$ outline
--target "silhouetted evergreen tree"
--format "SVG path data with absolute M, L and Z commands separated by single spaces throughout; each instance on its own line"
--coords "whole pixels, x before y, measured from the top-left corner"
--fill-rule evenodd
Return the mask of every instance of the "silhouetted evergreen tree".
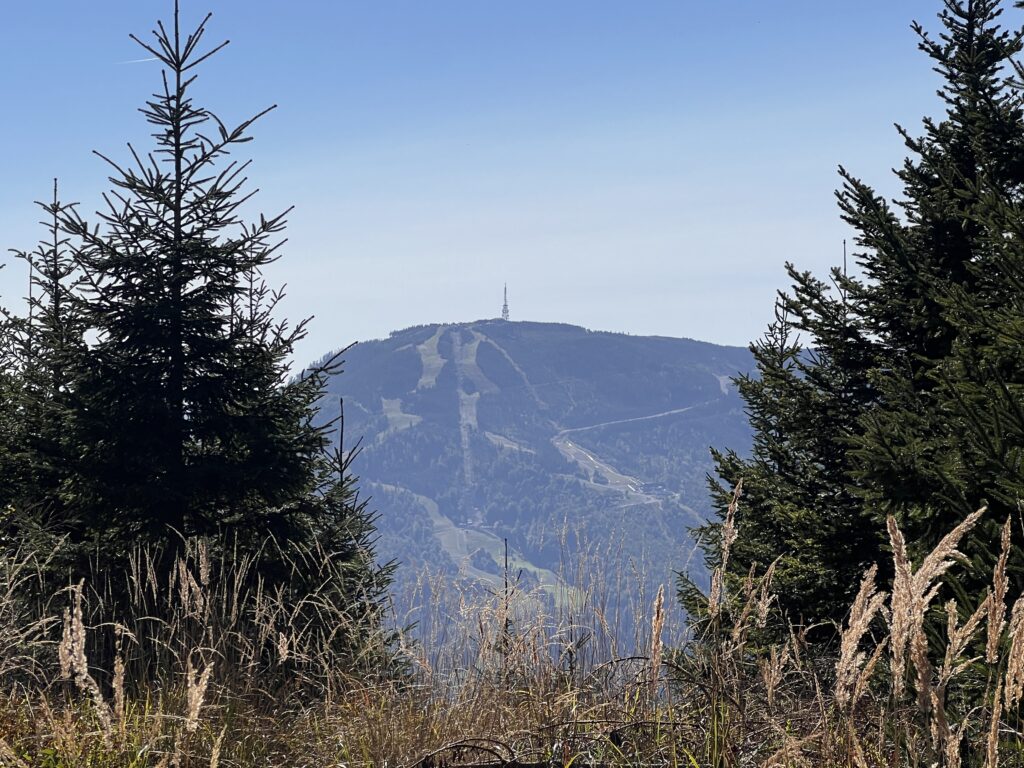
M 251 277 L 273 260 L 284 224 L 283 216 L 264 218 L 249 226 L 240 219 L 239 208 L 251 195 L 242 191 L 247 164 L 227 159 L 230 149 L 248 140 L 249 119 L 232 130 L 191 100 L 195 66 L 221 48 L 199 52 L 206 21 L 191 35 L 181 36 L 176 10 L 173 30 L 159 26 L 154 43 L 139 43 L 165 67 L 162 88 L 142 111 L 153 130 L 157 147 L 147 156 L 133 150 L 131 167 L 111 162 L 114 186 L 98 226 L 92 226 L 71 210 L 63 223 L 79 240 L 76 257 L 84 272 L 87 324 L 95 335 L 78 388 L 77 439 L 85 455 L 72 492 L 93 531 L 124 541 L 166 537 L 171 529 L 185 536 L 212 534 L 228 523 L 243 523 L 246 531 L 283 538 L 309 535 L 308 513 L 295 503 L 317 490 L 317 469 L 329 437 L 310 423 L 317 376 L 286 384 L 288 356 L 304 329 L 273 323 L 265 292 L 253 294 Z
M 0 319 L 0 479 L 0 543 L 5 543 L 10 536 L 9 528 L 13 514 L 13 503 L 17 497 L 20 486 L 18 478 L 20 471 L 17 454 L 20 441 L 20 422 L 18 408 L 21 398 L 21 383 L 17 370 L 15 319 L 4 311 Z
M 59 508 L 62 479 L 68 475 L 73 458 L 68 442 L 69 400 L 76 357 L 82 348 L 80 315 L 73 294 L 75 268 L 59 223 L 63 207 L 57 198 L 56 181 L 51 203 L 39 203 L 46 216 L 47 235 L 32 252 L 14 252 L 27 265 L 29 278 L 26 317 L 6 315 L 3 324 L 2 359 L 4 380 L 1 460 L 4 505 L 19 511 L 3 516 L 8 538 L 28 531 L 27 524 L 37 525 Z
M 70 430 L 76 374 L 85 350 L 84 337 L 85 327 L 81 303 L 77 294 L 79 274 L 60 219 L 68 210 L 59 200 L 56 180 L 51 202 L 38 204 L 44 213 L 47 235 L 32 252 L 15 252 L 29 266 L 30 286 L 26 318 L 19 323 L 14 338 L 21 361 L 18 371 L 20 388 L 18 452 L 21 458 L 19 505 L 22 509 L 33 509 L 45 518 L 62 516 L 64 483 L 73 473 L 79 451 L 73 444 Z
M 944 296 L 949 321 L 956 326 L 957 336 L 950 354 L 937 366 L 931 377 L 936 382 L 935 397 L 950 426 L 938 480 L 949 496 L 980 500 L 990 507 L 985 530 L 972 547 L 976 568 L 968 577 L 966 587 L 971 588 L 974 578 L 982 581 L 995 556 L 995 527 L 1008 516 L 1020 516 L 1024 499 L 1024 299 L 1024 207 L 1020 180 L 995 180 L 987 174 L 979 180 L 978 192 L 982 203 L 977 221 L 984 227 L 985 240 L 970 267 L 974 277 L 974 291 L 953 285 Z M 1018 590 L 1024 589 L 1024 554 L 1017 541 L 1008 568 Z

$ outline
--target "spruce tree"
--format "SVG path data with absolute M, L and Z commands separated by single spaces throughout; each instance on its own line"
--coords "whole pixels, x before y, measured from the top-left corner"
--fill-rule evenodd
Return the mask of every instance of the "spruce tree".
M 957 337 L 949 356 L 935 367 L 936 399 L 953 429 L 947 435 L 941 475 L 945 486 L 957 495 L 986 504 L 990 509 L 984 538 L 976 539 L 971 551 L 976 566 L 968 576 L 968 589 L 976 579 L 984 584 L 984 575 L 994 558 L 995 529 L 1007 516 L 1018 517 L 1024 509 L 1024 299 L 1024 202 L 1020 183 L 993 183 L 987 175 L 980 180 L 978 190 L 982 204 L 978 219 L 986 234 L 979 259 L 970 265 L 977 288 L 973 291 L 952 285 L 944 296 L 949 321 L 957 328 Z M 1017 591 L 1024 589 L 1024 552 L 1016 541 L 1009 569 Z
M 785 368 L 756 352 L 760 378 L 738 382 L 751 414 L 756 440 L 751 460 L 717 454 L 719 474 L 726 485 L 742 476 L 745 494 L 731 568 L 736 577 L 781 556 L 776 583 L 790 621 L 839 621 L 863 565 L 883 558 L 885 515 L 894 514 L 919 552 L 928 550 L 963 517 L 986 501 L 1000 506 L 965 547 L 977 562 L 977 580 L 969 573 L 960 587 L 977 593 L 991 567 L 992 531 L 1019 500 L 1020 390 L 1014 389 L 1019 319 L 1019 294 L 1014 293 L 1016 202 L 1024 181 L 1024 135 L 1020 87 L 1006 79 L 1021 48 L 1021 35 L 1001 29 L 999 0 L 946 0 L 939 17 L 944 30 L 936 41 L 916 24 L 921 46 L 943 79 L 944 117 L 938 121 L 925 119 L 922 137 L 900 129 L 910 155 L 898 172 L 903 197 L 892 205 L 842 167 L 843 188 L 837 193 L 843 218 L 857 231 L 859 278 L 833 272 L 834 293 L 818 280 L 790 269 L 794 289 L 784 304 L 796 327 L 806 333 L 806 352 L 793 351 Z
M 1013 319 L 1001 313 L 1010 284 L 999 225 L 993 218 L 993 199 L 985 188 L 1017 190 L 1024 181 L 1024 114 L 1020 110 L 1021 91 L 1006 78 L 1021 47 L 1021 35 L 1000 28 L 1001 4 L 995 0 L 948 2 L 941 16 L 945 33 L 936 41 L 919 29 L 924 49 L 945 81 L 940 93 L 947 107 L 942 122 L 925 121 L 925 135 L 915 139 L 903 132 L 912 155 L 898 172 L 905 193 L 897 215 L 865 185 L 849 176 L 842 201 L 846 219 L 860 231 L 860 243 L 867 249 L 860 262 L 868 279 L 858 295 L 863 304 L 865 321 L 884 351 L 872 375 L 880 393 L 879 401 L 863 418 L 864 433 L 850 454 L 866 503 L 878 519 L 894 513 L 909 538 L 924 552 L 976 507 L 997 501 L 991 493 L 1008 471 L 968 446 L 972 440 L 988 440 L 967 405 L 971 400 L 982 413 L 999 401 L 997 389 L 967 391 L 963 385 L 988 369 L 984 322 L 1005 329 Z M 991 568 L 999 524 L 1016 505 L 996 504 L 964 549 L 978 566 L 961 579 L 963 589 L 979 594 Z
M 46 217 L 42 223 L 47 233 L 32 252 L 14 251 L 27 264 L 29 272 L 29 291 L 26 317 L 15 323 L 12 341 L 18 351 L 19 405 L 17 452 L 20 458 L 18 507 L 25 513 L 32 511 L 43 518 L 59 520 L 62 515 L 64 482 L 73 472 L 78 452 L 72 444 L 70 431 L 76 373 L 85 349 L 82 307 L 77 294 L 80 276 L 60 220 L 68 209 L 59 201 L 57 183 L 55 179 L 50 203 L 37 203 Z
M 61 502 L 50 523 L 66 542 L 58 559 L 61 580 L 89 575 L 88 559 L 100 553 L 107 566 L 142 545 L 168 566 L 191 538 L 203 537 L 226 562 L 237 556 L 256 560 L 261 585 L 295 597 L 297 615 L 316 610 L 302 603 L 307 588 L 328 589 L 354 619 L 350 632 L 338 632 L 337 642 L 358 642 L 359 633 L 373 625 L 393 567 L 374 564 L 374 516 L 358 496 L 348 454 L 332 444 L 333 425 L 317 423 L 317 410 L 329 376 L 341 370 L 337 355 L 293 377 L 289 370 L 295 345 L 305 334 L 305 321 L 293 326 L 274 318 L 282 294 L 265 286 L 260 270 L 277 258 L 283 241 L 284 213 L 247 223 L 240 213 L 254 193 L 245 190 L 248 163 L 231 159 L 230 152 L 249 140 L 248 129 L 261 114 L 232 128 L 193 101 L 196 68 L 227 44 L 200 51 L 209 16 L 190 34 L 181 33 L 177 4 L 171 28 L 158 24 L 151 42 L 134 40 L 163 67 L 159 90 L 140 110 L 151 127 L 156 146 L 146 154 L 129 145 L 131 163 L 118 163 L 108 157 L 113 187 L 93 224 L 74 206 L 53 205 L 62 256 L 55 269 L 35 258 L 38 274 L 73 284 L 74 334 L 48 334 L 49 352 L 33 379 L 33 408 L 59 392 L 65 452 L 74 459 L 63 465 L 54 498 Z M 42 468 L 49 446 L 23 436 L 12 442 Z M 313 551 L 330 560 L 330 567 L 298 567 Z M 323 573 L 348 574 L 324 587 Z
M 23 532 L 30 521 L 37 524 L 54 514 L 59 501 L 61 483 L 73 458 L 68 449 L 69 383 L 81 342 L 82 329 L 73 294 L 75 269 L 59 222 L 64 209 L 57 197 L 57 186 L 55 180 L 52 202 L 39 204 L 45 215 L 46 235 L 33 252 L 13 251 L 28 266 L 27 314 L 23 317 L 5 314 L 2 330 L 3 412 L 0 422 L 4 506 L 16 509 L 4 517 L 10 538 L 16 528 Z
M 755 433 L 752 454 L 746 459 L 731 451 L 713 451 L 718 477 L 711 480 L 714 503 L 722 518 L 731 499 L 731 489 L 743 480 L 743 493 L 736 516 L 738 535 L 730 554 L 733 581 L 775 563 L 773 583 L 786 623 L 818 627 L 817 637 L 832 634 L 830 623 L 841 618 L 856 586 L 858 576 L 879 552 L 879 533 L 865 518 L 862 504 L 850 486 L 844 461 L 850 438 L 857 433 L 859 417 L 874 395 L 865 375 L 873 350 L 845 297 L 848 281 L 837 269 L 830 285 L 788 266 L 794 285 L 793 294 L 781 294 L 776 307 L 776 318 L 763 339 L 751 345 L 757 372 L 735 380 Z M 718 524 L 709 524 L 701 532 L 707 565 L 713 568 L 718 556 Z M 813 339 L 814 347 L 805 346 L 804 338 Z M 688 608 L 694 609 L 691 591 Z
M 5 309 L 0 316 L 0 479 L 0 522 L 0 544 L 7 544 L 11 537 L 9 529 L 13 514 L 13 505 L 20 488 L 17 478 L 20 472 L 17 457 L 20 440 L 20 424 L 18 405 L 21 401 L 21 382 L 18 372 L 15 320 Z
M 76 257 L 86 277 L 84 297 L 88 324 L 95 336 L 79 384 L 76 435 L 85 452 L 83 468 L 75 483 L 76 504 L 88 511 L 97 531 L 124 539 L 166 537 L 171 529 L 185 536 L 212 534 L 231 516 L 247 520 L 247 527 L 287 538 L 300 524 L 284 511 L 288 501 L 309 494 L 317 460 L 327 442 L 323 431 L 307 427 L 301 388 L 284 385 L 288 355 L 302 330 L 275 324 L 255 303 L 247 316 L 240 311 L 250 276 L 273 260 L 284 224 L 283 216 L 263 218 L 251 226 L 240 219 L 239 208 L 251 195 L 243 190 L 247 165 L 229 159 L 229 151 L 249 139 L 246 132 L 255 118 L 230 129 L 192 100 L 196 66 L 224 46 L 201 54 L 199 48 L 206 22 L 183 38 L 176 8 L 173 29 L 159 25 L 153 44 L 136 41 L 164 66 L 162 86 L 141 111 L 152 128 L 156 146 L 148 155 L 131 148 L 132 164 L 122 166 L 109 159 L 114 187 L 95 227 L 72 210 L 64 219 L 65 228 L 79 239 Z

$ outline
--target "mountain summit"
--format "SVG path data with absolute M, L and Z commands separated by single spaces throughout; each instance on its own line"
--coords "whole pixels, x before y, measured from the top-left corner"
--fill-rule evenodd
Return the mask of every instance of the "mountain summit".
M 496 583 L 502 576 L 507 539 L 511 569 L 523 579 L 549 585 L 569 552 L 583 540 L 661 583 L 692 564 L 688 528 L 701 522 L 710 511 L 704 477 L 711 468 L 709 445 L 748 450 L 750 428 L 729 378 L 753 368 L 748 350 L 683 339 L 598 332 L 563 324 L 485 320 L 471 323 L 418 326 L 393 333 L 386 339 L 361 343 L 346 353 L 345 372 L 331 381 L 322 415 L 333 418 L 344 400 L 346 442 L 362 438 L 362 452 L 354 467 L 379 514 L 380 553 L 402 560 L 405 572 L 415 574 L 427 566 Z

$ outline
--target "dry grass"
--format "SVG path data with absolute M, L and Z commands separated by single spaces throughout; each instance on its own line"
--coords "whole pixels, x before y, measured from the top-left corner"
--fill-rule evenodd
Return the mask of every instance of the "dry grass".
M 422 584 L 430 620 L 421 642 L 381 640 L 355 659 L 337 639 L 354 635 L 353 616 L 317 590 L 298 597 L 262 585 L 246 559 L 218 560 L 195 541 L 165 574 L 139 552 L 119 575 L 104 573 L 107 584 L 122 577 L 133 602 L 127 615 L 111 615 L 103 590 L 78 582 L 46 602 L 33 592 L 33 558 L 9 557 L 0 567 L 0 766 L 405 766 L 510 765 L 518 761 L 557 765 L 782 766 L 1021 766 L 1020 705 L 1024 683 L 1024 597 L 1007 613 L 1006 559 L 1011 545 L 1011 525 L 1005 525 L 991 592 L 978 605 L 935 604 L 945 572 L 956 565 L 959 544 L 984 512 L 972 513 L 917 565 L 911 561 L 897 524 L 889 522 L 895 576 L 891 595 L 876 588 L 877 568 L 866 572 L 831 662 L 793 631 L 786 642 L 766 647 L 752 640 L 772 615 L 771 568 L 750 575 L 733 595 L 719 572 L 713 582 L 711 619 L 701 637 L 684 639 L 678 613 L 662 588 L 648 604 L 635 606 L 636 653 L 625 653 L 609 625 L 607 579 L 567 572 L 563 594 L 521 590 L 513 583 L 492 593 L 429 577 Z M 405 661 L 400 674 L 368 674 L 395 652 Z

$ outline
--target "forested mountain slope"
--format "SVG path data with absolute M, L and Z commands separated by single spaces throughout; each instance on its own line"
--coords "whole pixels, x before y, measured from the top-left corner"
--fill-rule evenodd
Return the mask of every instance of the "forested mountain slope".
M 648 583 L 670 579 L 672 571 L 698 565 L 687 530 L 710 514 L 704 477 L 711 467 L 708 446 L 725 444 L 745 452 L 750 440 L 746 417 L 729 379 L 752 366 L 749 351 L 683 339 L 596 332 L 568 325 L 486 320 L 472 323 L 422 326 L 395 332 L 388 339 L 360 343 L 345 354 L 345 372 L 331 381 L 322 416 L 335 417 L 344 398 L 346 449 L 362 438 L 362 453 L 353 466 L 379 514 L 380 554 L 400 559 L 406 580 L 428 566 L 497 582 L 504 567 L 504 539 L 508 539 L 512 569 L 524 584 L 549 583 L 581 541 L 610 555 L 602 559 L 611 568 L 633 566 L 649 574 Z

